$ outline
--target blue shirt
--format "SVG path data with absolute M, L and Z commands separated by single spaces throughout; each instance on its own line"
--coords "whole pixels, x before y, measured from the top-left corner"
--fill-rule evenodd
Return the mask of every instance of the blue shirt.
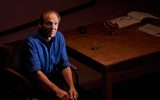
M 70 63 L 67 54 L 66 49 L 66 45 L 64 37 L 61 32 L 56 32 L 55 36 L 51 39 L 50 43 L 47 43 L 47 42 L 44 38 L 40 32 L 41 31 L 37 31 L 32 34 L 32 35 L 28 37 L 24 43 L 23 47 L 22 48 L 21 56 L 20 60 L 21 66 L 25 68 L 25 70 L 27 70 L 31 72 L 39 71 L 40 70 L 47 75 L 48 75 L 57 71 L 58 68 L 61 68 L 70 67 L 71 64 Z

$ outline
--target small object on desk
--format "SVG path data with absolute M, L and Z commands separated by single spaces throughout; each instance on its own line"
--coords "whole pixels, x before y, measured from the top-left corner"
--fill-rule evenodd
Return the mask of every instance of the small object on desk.
M 79 26 L 78 28 L 78 32 L 82 34 L 86 33 L 87 31 L 85 27 L 86 26 Z
M 91 50 L 96 50 L 98 48 L 94 47 L 91 47 Z
M 107 32 L 111 37 L 118 29 L 118 24 L 116 23 L 113 24 L 111 21 L 104 21 L 103 24 L 107 30 Z
M 99 48 L 98 47 L 97 41 L 93 41 L 95 42 L 92 42 L 91 46 L 91 50 L 95 50 Z

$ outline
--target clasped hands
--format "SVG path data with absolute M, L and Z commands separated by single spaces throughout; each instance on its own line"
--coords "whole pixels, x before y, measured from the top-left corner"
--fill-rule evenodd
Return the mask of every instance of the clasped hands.
M 70 88 L 69 93 L 61 89 L 58 91 L 56 95 L 61 99 L 59 100 L 77 100 L 78 96 L 78 94 L 76 90 L 75 89 L 75 88 L 72 89 L 71 90 Z

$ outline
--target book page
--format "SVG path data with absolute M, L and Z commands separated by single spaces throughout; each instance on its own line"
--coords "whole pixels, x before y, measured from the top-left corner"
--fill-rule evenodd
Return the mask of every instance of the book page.
M 115 23 L 117 23 L 119 28 L 127 27 L 128 26 L 132 25 L 136 23 L 139 23 L 140 21 L 130 16 L 124 16 L 117 18 L 110 21 L 114 24 Z
M 145 24 L 147 25 L 144 25 L 140 27 L 139 26 L 139 30 L 152 35 L 158 37 L 160 37 L 160 27 L 150 24 Z
M 131 11 L 133 12 L 129 12 L 128 15 L 129 16 L 130 16 L 140 21 L 145 18 L 148 18 L 159 19 L 159 18 L 148 13 L 135 11 Z

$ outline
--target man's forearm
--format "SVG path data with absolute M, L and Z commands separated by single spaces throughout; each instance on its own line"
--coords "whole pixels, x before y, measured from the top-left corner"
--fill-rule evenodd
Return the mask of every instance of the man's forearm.
M 72 68 L 68 67 L 64 69 L 63 69 L 62 73 L 66 81 L 70 88 L 73 88 L 74 86 L 72 74 L 71 69 Z
M 52 91 L 61 99 L 67 98 L 65 99 L 68 100 L 69 100 L 70 97 L 68 93 L 65 91 L 61 89 L 48 79 L 47 77 L 43 72 L 39 71 L 38 71 L 36 75 L 39 80 L 41 83 L 43 85 L 48 89 Z
M 36 74 L 36 79 L 37 77 L 42 86 L 44 86 L 44 88 L 45 88 L 52 91 L 57 92 L 59 89 L 59 87 L 57 86 L 47 78 L 47 77 L 42 71 L 38 71 Z

